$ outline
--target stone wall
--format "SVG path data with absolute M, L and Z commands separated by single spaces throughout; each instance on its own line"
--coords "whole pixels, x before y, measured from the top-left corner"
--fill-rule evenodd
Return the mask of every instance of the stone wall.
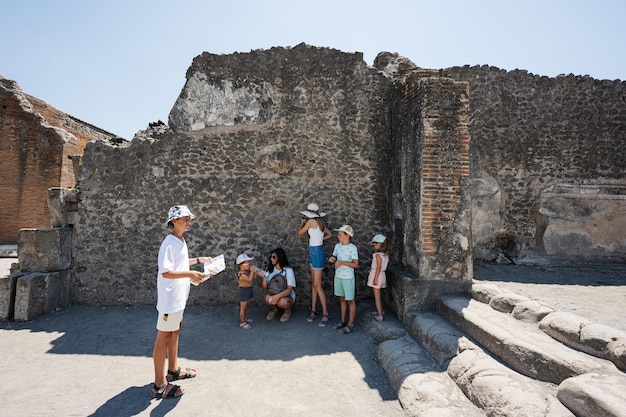
M 357 271 L 357 299 L 372 295 L 365 284 L 372 253 L 369 241 L 375 233 L 384 233 L 405 250 L 398 260 L 423 281 L 420 287 L 431 295 L 447 291 L 445 281 L 468 282 L 471 278 L 468 184 L 469 172 L 468 83 L 421 75 L 400 74 L 402 58 L 395 56 L 378 59 L 375 67 L 368 67 L 359 55 L 303 45 L 290 49 L 278 48 L 246 54 L 216 55 L 205 53 L 195 59 L 187 73 L 187 81 L 170 114 L 169 126 L 156 126 L 136 136 L 128 146 L 115 147 L 103 141 L 88 144 L 81 166 L 79 216 L 75 237 L 72 299 L 82 304 L 151 304 L 155 297 L 156 253 L 166 230 L 164 222 L 168 206 L 187 203 L 199 217 L 187 235 L 191 256 L 224 254 L 231 263 L 240 252 L 246 252 L 264 266 L 268 252 L 277 247 L 284 247 L 296 272 L 299 303 L 309 305 L 308 237 L 296 235 L 301 210 L 310 202 L 318 203 L 327 214 L 326 221 L 332 229 L 348 222 L 357 231 L 353 241 L 360 250 L 360 266 Z M 225 272 L 194 289 L 189 303 L 209 305 L 236 304 L 235 266 L 230 265 Z M 326 289 L 333 303 L 332 267 L 324 271 Z M 426 306 L 407 293 L 393 302 Z M 396 211 L 395 204 L 400 205 L 401 229 L 391 227 Z M 337 238 L 326 243 L 326 252 L 330 254 Z M 398 102 L 398 115 L 388 111 Z
M 47 205 L 48 187 L 75 187 L 74 166 L 69 156 L 82 154 L 85 145 L 89 140 L 109 138 L 113 135 L 61 112 L 38 99 L 22 92 L 17 84 L 0 76 L 0 170 L 2 177 L 0 184 L 0 194 L 3 198 L 0 213 L 0 244 L 17 244 L 19 230 L 23 228 L 50 227 L 50 213 Z
M 625 116 L 624 83 L 570 76 L 553 79 L 488 67 L 424 70 L 396 54 L 381 53 L 372 68 L 367 66 L 360 55 L 304 45 L 229 55 L 201 54 L 187 71 L 187 81 L 170 114 L 169 125 L 157 124 L 138 134 L 131 143 L 91 142 L 86 146 L 77 194 L 56 191 L 65 203 L 52 210 L 58 225 L 74 224 L 71 300 L 81 304 L 110 305 L 154 304 L 155 296 L 156 257 L 159 244 L 168 231 L 164 223 L 168 206 L 187 203 L 198 217 L 187 236 L 192 256 L 225 254 L 230 263 L 244 250 L 264 266 L 267 253 L 276 246 L 285 248 L 296 271 L 299 305 L 308 306 L 310 298 L 306 237 L 297 237 L 298 211 L 314 201 L 329 213 L 326 223 L 333 229 L 347 222 L 355 228 L 361 263 L 357 273 L 357 298 L 370 296 L 365 280 L 371 258 L 370 238 L 376 233 L 386 233 L 393 241 L 395 264 L 387 297 L 401 315 L 410 309 L 429 308 L 435 295 L 464 289 L 472 277 L 472 256 L 493 261 L 500 252 L 513 259 L 523 250 L 561 256 L 579 254 L 615 259 L 624 255 L 623 209 Z M 192 291 L 190 303 L 208 305 L 237 304 L 233 266 Z M 325 288 L 332 301 L 332 268 L 324 270 Z M 324 246 L 329 254 L 337 238 Z
M 587 76 L 560 76 L 556 78 L 537 76 L 518 70 L 509 72 L 488 66 L 473 67 L 465 66 L 441 70 L 440 75 L 454 79 L 468 81 L 470 85 L 470 117 L 473 218 L 472 227 L 476 257 L 491 259 L 501 250 L 513 255 L 528 251 L 564 257 L 572 256 L 601 259 L 626 259 L 626 230 L 618 227 L 608 236 L 606 230 L 621 223 L 613 223 L 616 217 L 625 217 L 624 205 L 619 203 L 617 211 L 599 211 L 594 214 L 594 227 L 580 227 L 587 214 L 566 209 L 562 213 L 541 205 L 549 200 L 555 187 L 577 189 L 588 187 L 598 200 L 616 200 L 626 184 L 626 83 L 622 81 L 597 80 Z M 583 192 L 573 205 L 581 208 L 588 204 L 590 196 Z M 559 223 L 560 237 L 556 243 L 556 234 L 544 235 L 554 228 L 555 223 Z M 580 244 L 567 243 L 576 238 Z
M 367 294 L 364 279 L 372 252 L 368 242 L 374 234 L 389 232 L 386 181 L 390 168 L 389 113 L 384 103 L 388 100 L 390 81 L 378 71 L 365 64 L 360 53 L 349 54 L 330 49 L 299 45 L 291 49 L 281 48 L 224 56 L 205 53 L 195 58 L 187 73 L 187 81 L 170 115 L 169 125 L 139 134 L 129 145 L 115 147 L 104 141 L 89 143 L 84 153 L 80 183 L 80 222 L 75 226 L 72 300 L 82 304 L 121 305 L 152 304 L 155 300 L 156 255 L 161 241 L 168 231 L 164 224 L 168 207 L 186 203 L 197 216 L 187 236 L 191 256 L 224 254 L 230 265 L 227 271 L 191 290 L 190 304 L 237 304 L 236 287 L 232 262 L 240 252 L 246 252 L 264 266 L 269 250 L 283 246 L 296 272 L 299 305 L 310 304 L 310 281 L 308 269 L 308 237 L 296 237 L 300 210 L 313 201 L 328 213 L 327 224 L 334 229 L 347 222 L 357 231 L 354 240 L 361 252 L 357 293 L 361 297 Z M 333 269 L 325 270 L 325 280 L 330 299 L 334 301 L 330 287 Z M 330 253 L 337 239 L 325 243 L 326 253 Z

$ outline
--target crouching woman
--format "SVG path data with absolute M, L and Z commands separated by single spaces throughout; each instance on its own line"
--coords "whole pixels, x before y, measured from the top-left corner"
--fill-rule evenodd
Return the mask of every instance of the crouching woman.
M 284 310 L 279 320 L 282 322 L 288 321 L 291 317 L 296 298 L 295 290 L 296 284 L 295 274 L 293 269 L 290 265 L 285 252 L 283 248 L 276 248 L 270 254 L 269 261 L 265 271 L 263 271 L 257 273 L 265 278 L 262 282 L 262 286 L 265 291 L 264 301 L 271 309 L 266 316 L 266 320 L 272 320 L 278 315 L 280 310 Z

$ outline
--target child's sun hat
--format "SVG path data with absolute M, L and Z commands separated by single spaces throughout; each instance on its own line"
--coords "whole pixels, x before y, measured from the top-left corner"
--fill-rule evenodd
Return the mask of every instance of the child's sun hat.
M 170 208 L 168 212 L 168 217 L 166 223 L 170 223 L 173 220 L 180 218 L 189 216 L 192 219 L 196 218 L 195 217 L 186 205 L 178 205 Z
M 374 236 L 370 242 L 371 243 L 384 243 L 386 239 L 386 237 L 385 236 L 381 234 L 378 234 Z
M 351 237 L 355 236 L 354 235 L 354 231 L 353 228 L 349 225 L 342 225 L 340 228 L 336 229 L 334 229 L 334 231 L 341 232 L 343 232 L 347 234 Z
M 238 265 L 244 262 L 253 260 L 254 258 L 249 257 L 247 254 L 243 253 L 236 258 L 236 264 Z

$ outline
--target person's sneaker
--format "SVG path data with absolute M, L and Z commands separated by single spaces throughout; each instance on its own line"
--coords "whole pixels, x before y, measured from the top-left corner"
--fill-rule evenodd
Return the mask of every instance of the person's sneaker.
M 266 320 L 272 320 L 276 317 L 277 313 L 277 311 L 272 310 L 266 314 Z
M 289 320 L 292 314 L 291 310 L 287 311 L 285 311 L 282 315 L 280 319 L 280 322 L 285 322 Z

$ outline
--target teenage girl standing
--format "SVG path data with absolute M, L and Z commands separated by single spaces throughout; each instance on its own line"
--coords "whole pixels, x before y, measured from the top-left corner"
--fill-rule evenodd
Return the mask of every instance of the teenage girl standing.
M 323 220 L 327 213 L 321 211 L 317 204 L 311 202 L 304 211 L 300 211 L 301 217 L 300 227 L 297 234 L 300 236 L 308 232 L 309 238 L 309 255 L 311 278 L 311 297 L 312 301 L 310 313 L 307 317 L 307 322 L 313 322 L 318 316 L 316 308 L 318 297 L 322 308 L 322 318 L 319 324 L 320 327 L 324 327 L 329 323 L 329 319 L 326 295 L 322 286 L 322 273 L 326 260 L 326 256 L 323 247 L 323 241 L 333 237 Z

